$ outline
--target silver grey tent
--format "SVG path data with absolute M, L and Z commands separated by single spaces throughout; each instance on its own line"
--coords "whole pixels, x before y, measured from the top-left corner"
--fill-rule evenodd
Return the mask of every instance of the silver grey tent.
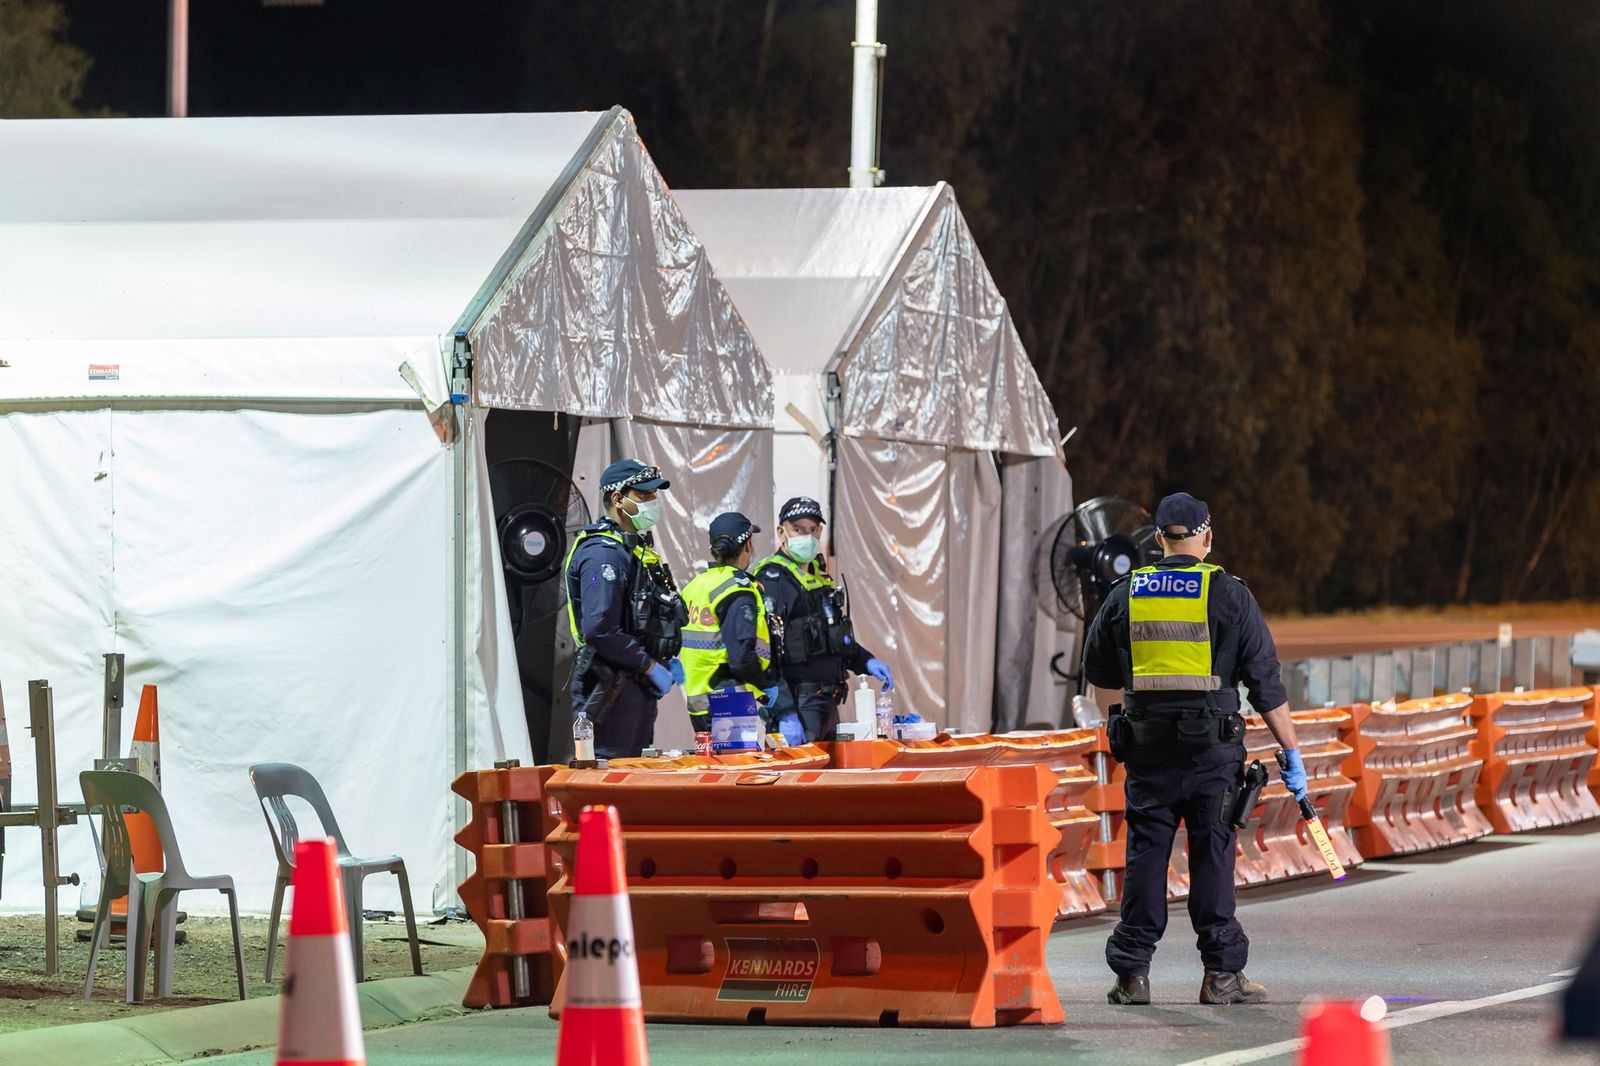
M 676 466 L 664 550 L 682 567 L 699 548 L 695 527 L 729 506 L 761 510 L 770 498 L 770 374 L 624 112 L 608 113 L 0 122 L 0 512 L 0 681 L 15 708 L 29 678 L 53 681 L 63 791 L 74 799 L 77 773 L 99 755 L 101 653 L 124 652 L 130 682 L 160 685 L 165 791 L 186 850 L 237 879 L 245 907 L 265 908 L 276 868 L 245 769 L 258 760 L 300 762 L 322 778 L 345 829 L 368 852 L 402 854 L 422 900 L 451 901 L 466 853 L 452 843 L 452 775 L 506 757 L 529 759 L 563 728 L 527 707 L 562 690 L 560 597 L 534 588 L 538 604 L 515 614 L 502 572 L 500 511 L 494 485 L 499 464 L 540 460 L 594 508 L 598 467 L 618 448 Z M 14 836 L 2 899 L 7 907 L 38 908 L 37 837 Z M 94 871 L 88 832 L 63 834 L 63 869 Z M 17 748 L 17 802 L 31 802 L 31 751 Z M 527 547 L 560 556 L 561 522 L 549 542 Z
M 949 185 L 920 188 L 739 190 L 679 190 L 674 192 L 775 373 L 774 501 L 805 493 L 830 503 L 832 548 L 849 588 L 863 643 L 892 661 L 909 705 L 932 720 L 968 730 L 1059 720 L 1064 701 L 1047 665 L 1068 638 L 1039 613 L 1032 584 L 1034 544 L 1048 523 L 1071 508 L 1071 484 L 1060 455 L 1057 419 Z

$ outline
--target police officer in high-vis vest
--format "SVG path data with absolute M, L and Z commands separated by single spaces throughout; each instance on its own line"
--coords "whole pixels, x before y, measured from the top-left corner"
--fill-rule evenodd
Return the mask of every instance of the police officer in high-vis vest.
M 1241 781 L 1245 754 L 1238 690 L 1240 683 L 1288 757 L 1283 783 L 1297 799 L 1306 795 L 1307 783 L 1273 641 L 1255 599 L 1243 582 L 1204 560 L 1214 543 L 1208 506 L 1185 492 L 1161 500 L 1154 517 L 1165 558 L 1132 574 L 1113 588 L 1089 629 L 1083 662 L 1088 681 L 1098 688 L 1124 692 L 1107 726 L 1114 757 L 1126 764 L 1126 871 L 1120 921 L 1106 944 L 1107 962 L 1118 978 L 1107 997 L 1112 1004 L 1149 1004 L 1149 964 L 1167 923 L 1166 875 L 1179 821 L 1187 834 L 1191 886 L 1188 907 L 1205 969 L 1198 1000 L 1205 1004 L 1264 1003 L 1266 989 L 1244 976 L 1249 944 L 1234 912 L 1235 831 L 1224 810 L 1224 795 Z
M 759 563 L 756 569 L 772 613 L 782 621 L 783 632 L 781 666 L 783 677 L 774 710 L 779 721 L 798 711 L 808 741 L 834 740 L 849 673 L 869 674 L 890 691 L 894 685 L 891 668 L 856 641 L 846 596 L 834 583 L 820 552 L 819 532 L 824 521 L 820 504 L 806 496 L 786 500 L 779 512 L 779 550 Z
M 685 675 L 684 688 L 694 732 L 710 732 L 710 693 L 731 688 L 747 690 L 764 708 L 780 676 L 773 652 L 773 633 L 761 587 L 747 572 L 755 552 L 754 535 L 761 531 L 743 515 L 732 511 L 718 516 L 709 527 L 711 566 L 684 587 L 683 593 L 688 619 L 684 630 L 682 660 Z
M 682 677 L 678 657 L 685 612 L 670 569 L 653 548 L 649 530 L 659 521 L 661 504 L 657 494 L 671 485 L 658 469 L 630 459 L 611 464 L 602 475 L 601 502 L 606 517 L 579 532 L 567 557 L 565 571 L 570 625 L 579 650 L 574 667 L 572 690 L 574 709 L 582 708 L 594 723 L 596 755 L 605 758 L 637 756 L 652 743 L 658 702 Z

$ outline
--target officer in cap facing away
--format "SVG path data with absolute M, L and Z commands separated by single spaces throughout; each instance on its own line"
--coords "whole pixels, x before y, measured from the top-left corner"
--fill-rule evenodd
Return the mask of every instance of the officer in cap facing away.
M 756 570 L 774 615 L 781 619 L 783 635 L 781 665 L 783 680 L 774 709 L 779 720 L 797 710 L 808 741 L 833 741 L 839 718 L 838 707 L 847 694 L 848 673 L 869 674 L 890 691 L 894 685 L 891 668 L 856 641 L 845 591 L 835 586 L 820 551 L 818 534 L 824 521 L 820 504 L 806 496 L 786 500 L 779 512 L 779 551 L 760 562 Z
M 670 569 L 654 550 L 649 531 L 661 517 L 658 493 L 671 485 L 658 469 L 630 459 L 611 464 L 602 475 L 601 502 L 605 516 L 576 535 L 565 568 L 570 626 L 579 649 L 572 681 L 573 707 L 584 709 L 595 725 L 596 755 L 602 758 L 635 757 L 652 743 L 658 702 L 682 677 L 678 657 L 685 612 Z
M 694 732 L 710 732 L 710 693 L 719 689 L 744 688 L 762 705 L 769 705 L 780 675 L 773 653 L 774 637 L 761 586 L 747 573 L 755 554 L 754 535 L 761 530 L 740 513 L 732 512 L 717 516 L 709 526 L 710 567 L 685 586 L 683 593 L 688 618 L 683 637 L 684 688 Z M 789 743 L 802 743 L 796 718 L 783 733 Z
M 1120 712 L 1114 707 L 1108 730 L 1114 757 L 1126 764 L 1126 872 L 1120 921 L 1106 944 L 1106 960 L 1118 979 L 1107 997 L 1112 1004 L 1149 1004 L 1149 963 L 1167 923 L 1166 875 L 1178 822 L 1186 826 L 1191 881 L 1188 908 L 1205 969 L 1198 1001 L 1207 1004 L 1260 1003 L 1267 997 L 1264 987 L 1244 977 L 1249 943 L 1234 913 L 1235 831 L 1224 810 L 1224 794 L 1241 782 L 1245 753 L 1238 695 L 1240 683 L 1288 757 L 1283 783 L 1298 800 L 1306 795 L 1307 783 L 1272 637 L 1246 584 L 1204 560 L 1214 543 L 1208 506 L 1185 492 L 1161 500 L 1154 517 L 1165 558 L 1135 572 L 1112 589 L 1089 629 L 1083 664 L 1088 681 L 1099 688 L 1124 691 Z

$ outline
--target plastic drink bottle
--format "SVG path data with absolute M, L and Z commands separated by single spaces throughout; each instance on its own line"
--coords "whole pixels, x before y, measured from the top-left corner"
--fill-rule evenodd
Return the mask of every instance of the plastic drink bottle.
M 594 725 L 581 708 L 574 716 L 572 731 L 574 746 L 574 764 L 594 765 L 596 760 L 594 745 Z

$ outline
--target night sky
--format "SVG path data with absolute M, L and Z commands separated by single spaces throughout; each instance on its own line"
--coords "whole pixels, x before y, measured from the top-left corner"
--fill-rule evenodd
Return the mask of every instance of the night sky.
M 593 109 L 617 102 L 591 100 L 569 80 L 545 76 L 524 58 L 529 34 L 560 33 L 560 24 L 544 21 L 550 5 L 504 0 L 477 0 L 462 6 L 440 0 L 330 0 L 323 6 L 263 6 L 261 0 L 192 0 L 190 22 L 190 112 L 191 116 Z M 70 23 L 68 39 L 95 58 L 80 104 L 89 112 L 104 109 L 135 117 L 164 115 L 167 5 L 159 0 L 65 0 Z M 459 16 L 460 7 L 471 7 L 471 19 Z

